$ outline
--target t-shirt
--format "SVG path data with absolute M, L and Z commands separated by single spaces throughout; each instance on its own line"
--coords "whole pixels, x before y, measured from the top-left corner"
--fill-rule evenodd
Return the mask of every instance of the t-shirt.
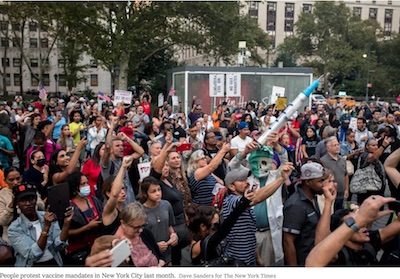
M 67 124 L 67 122 L 65 118 L 63 116 L 55 125 L 53 131 L 52 137 L 56 140 L 60 138 L 61 130 L 62 126 L 66 124 Z M 54 116 L 49 116 L 48 119 L 49 120 L 52 122 L 56 119 L 55 118 Z
M 71 134 L 72 134 L 79 130 L 80 125 L 84 125 L 80 122 L 78 123 L 72 122 L 69 125 L 70 130 Z M 77 132 L 73 138 L 74 138 L 74 145 L 77 146 L 81 138 L 80 135 L 79 131 L 78 134 Z
M 310 138 L 306 137 L 304 139 L 303 137 L 302 144 L 306 144 L 306 151 L 309 157 L 314 156 L 316 152 L 316 147 L 319 141 L 320 140 L 316 137 Z
M 136 115 L 132 118 L 132 122 L 136 124 L 140 123 L 140 125 L 135 128 L 143 133 L 144 132 L 144 128 L 146 123 L 150 122 L 149 117 L 147 114 L 143 114 L 141 115 Z
M 11 142 L 8 138 L 2 135 L 0 135 L 0 147 L 4 149 L 12 151 L 13 150 L 14 150 Z M 9 157 L 5 152 L 1 151 L 0 152 L 0 162 L 2 163 L 3 169 L 7 168 L 9 165 Z
M 146 115 L 150 116 L 151 112 L 151 105 L 150 103 L 144 104 L 146 103 L 142 102 L 141 105 L 143 108 L 143 110 Z
M 252 142 L 252 138 L 251 138 L 247 136 L 246 137 L 243 141 L 243 139 L 239 137 L 239 135 L 232 139 L 230 143 L 231 145 L 231 149 L 238 149 L 238 152 L 240 152 L 244 151 L 247 144 L 251 142 Z

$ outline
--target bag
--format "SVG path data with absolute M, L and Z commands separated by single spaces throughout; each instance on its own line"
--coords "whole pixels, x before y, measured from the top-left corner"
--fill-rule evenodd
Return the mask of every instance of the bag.
M 234 259 L 226 256 L 223 252 L 221 248 L 221 245 L 218 245 L 218 252 L 219 256 L 213 259 L 208 259 L 207 246 L 208 248 L 208 242 L 212 235 L 208 235 L 202 242 L 201 247 L 204 256 L 204 260 L 202 264 L 203 266 L 208 267 L 212 267 L 233 266 L 237 266 L 235 267 L 242 266 L 246 266 L 246 265 L 243 261 Z
M 345 130 L 347 130 L 349 128 L 349 124 L 351 123 L 347 123 L 343 122 L 341 124 L 341 128 Z
M 360 158 L 358 162 L 358 167 L 353 176 L 350 183 L 350 192 L 354 194 L 363 194 L 369 191 L 377 191 L 381 190 L 382 186 L 382 181 L 376 172 L 373 164 L 369 164 L 366 168 L 360 168 Z
M 219 209 L 221 209 L 223 204 L 223 201 L 227 193 L 228 188 L 227 187 L 223 187 L 221 188 L 220 188 L 215 196 L 214 197 L 211 206 L 215 207 Z
M 354 167 L 353 163 L 349 160 L 346 160 L 346 169 L 347 173 L 349 176 L 353 175 L 355 171 L 354 172 Z

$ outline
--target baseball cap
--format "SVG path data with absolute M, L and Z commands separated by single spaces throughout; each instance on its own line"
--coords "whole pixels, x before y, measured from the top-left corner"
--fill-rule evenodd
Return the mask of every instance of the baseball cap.
M 175 114 L 171 114 L 168 118 L 168 120 L 177 120 L 177 115 Z
M 58 103 L 65 103 L 65 100 L 64 99 L 60 99 L 59 98 Z
M 225 182 L 225 186 L 229 186 L 229 185 L 233 184 L 234 181 L 242 181 L 244 180 L 251 175 L 251 173 L 250 169 L 244 167 L 241 164 L 239 168 L 230 169 L 227 173 L 224 180 Z
M 238 126 L 238 130 L 243 130 L 241 129 L 249 128 L 249 124 L 246 122 L 240 122 Z
M 301 175 L 300 179 L 303 180 L 309 180 L 317 178 L 320 178 L 325 176 L 325 172 L 324 168 L 321 164 L 313 162 L 309 163 L 307 163 L 302 166 L 301 169 Z
M 259 134 L 261 133 L 257 130 L 253 130 L 251 133 L 251 135 L 252 137 Z
M 22 96 L 18 95 L 16 95 L 15 98 L 15 100 L 20 99 L 22 101 L 23 100 Z
M 243 116 L 241 114 L 237 114 L 234 116 L 235 120 L 239 119 Z
M 23 185 L 16 186 L 12 189 L 15 199 L 18 200 L 22 198 L 30 196 L 35 196 L 36 198 L 36 187 L 32 185 L 28 184 L 21 184 Z
M 81 97 L 79 99 L 80 102 L 85 102 L 86 101 L 85 98 Z

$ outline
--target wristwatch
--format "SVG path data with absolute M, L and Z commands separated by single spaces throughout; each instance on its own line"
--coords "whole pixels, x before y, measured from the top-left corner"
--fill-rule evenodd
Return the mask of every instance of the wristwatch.
M 349 217 L 345 222 L 348 227 L 352 229 L 352 230 L 356 232 L 360 230 L 360 227 L 357 226 L 353 217 Z

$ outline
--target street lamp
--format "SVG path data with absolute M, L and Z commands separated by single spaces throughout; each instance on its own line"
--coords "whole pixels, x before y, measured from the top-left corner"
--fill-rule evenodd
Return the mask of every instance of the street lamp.
M 366 79 L 366 89 L 365 98 L 366 102 L 368 102 L 369 84 L 369 75 L 370 69 L 369 71 L 370 65 L 370 47 L 368 44 L 367 49 L 367 53 L 365 54 L 364 52 L 363 57 L 364 58 L 368 59 L 367 60 L 366 64 L 367 62 Z
M 56 95 L 58 95 L 58 81 L 59 75 L 58 74 L 54 74 L 55 86 Z

